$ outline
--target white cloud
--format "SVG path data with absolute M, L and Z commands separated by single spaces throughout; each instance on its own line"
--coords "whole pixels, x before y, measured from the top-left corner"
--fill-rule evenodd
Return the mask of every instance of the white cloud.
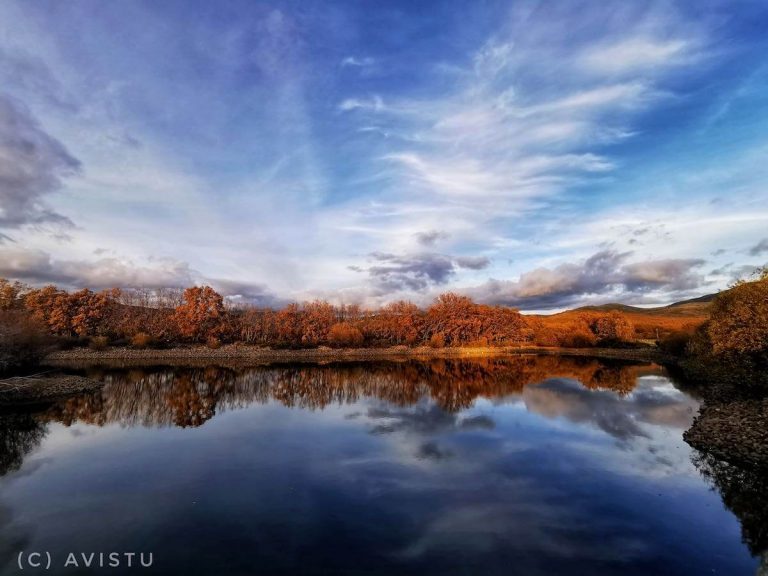
M 372 66 L 375 62 L 374 58 L 368 57 L 364 57 L 360 58 L 353 56 L 349 56 L 342 59 L 341 64 L 342 67 L 357 67 L 359 68 Z
M 378 94 L 366 99 L 356 98 L 344 99 L 339 105 L 339 110 L 344 111 L 350 111 L 359 109 L 373 111 L 380 111 L 384 109 L 384 104 L 382 99 Z
M 579 62 L 582 66 L 590 71 L 606 74 L 628 73 L 640 71 L 655 67 L 667 67 L 689 61 L 692 57 L 692 47 L 690 42 L 682 39 L 672 39 L 666 40 L 640 36 L 624 39 L 614 42 L 602 44 L 586 50 Z

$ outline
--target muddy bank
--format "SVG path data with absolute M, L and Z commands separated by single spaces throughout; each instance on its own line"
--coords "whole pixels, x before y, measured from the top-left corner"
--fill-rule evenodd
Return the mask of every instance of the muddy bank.
M 69 375 L 38 375 L 40 376 L 14 377 L 0 380 L 0 406 L 5 405 L 31 404 L 49 401 L 73 394 L 95 390 L 101 387 L 103 383 L 85 377 Z
M 648 362 L 660 362 L 666 360 L 659 351 L 651 348 L 633 349 L 584 349 L 521 347 L 513 348 L 445 348 L 437 349 L 426 347 L 410 348 L 406 347 L 343 349 L 320 348 L 293 350 L 278 350 L 246 346 L 231 345 L 215 349 L 196 347 L 139 350 L 128 348 L 114 348 L 98 351 L 87 349 L 76 349 L 55 352 L 45 358 L 44 363 L 49 366 L 66 367 L 89 365 L 111 364 L 117 361 L 124 365 L 193 365 L 217 363 L 261 364 L 337 362 L 352 361 L 451 358 L 477 358 L 535 354 L 597 357 Z
M 726 403 L 704 403 L 691 428 L 685 432 L 683 437 L 687 443 L 698 450 L 735 465 L 751 469 L 757 468 L 768 472 L 768 399 L 760 400 L 745 400 Z

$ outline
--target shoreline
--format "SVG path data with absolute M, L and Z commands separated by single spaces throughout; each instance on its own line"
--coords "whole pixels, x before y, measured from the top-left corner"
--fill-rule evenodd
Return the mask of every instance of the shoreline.
M 42 364 L 53 367 L 66 367 L 75 364 L 97 364 L 114 362 L 166 364 L 209 363 L 220 361 L 261 364 L 268 363 L 300 363 L 362 361 L 390 361 L 442 359 L 471 359 L 509 357 L 531 355 L 553 355 L 591 357 L 642 362 L 669 363 L 672 359 L 656 348 L 625 349 L 603 348 L 492 347 L 470 348 L 441 348 L 396 346 L 387 348 L 347 348 L 273 349 L 239 345 L 230 345 L 215 349 L 199 346 L 162 349 L 150 349 L 112 348 L 104 350 L 94 350 L 83 348 L 53 352 L 44 358 Z

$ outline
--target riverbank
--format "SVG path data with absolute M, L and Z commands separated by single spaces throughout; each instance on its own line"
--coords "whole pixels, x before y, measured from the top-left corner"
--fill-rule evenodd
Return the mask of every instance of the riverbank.
M 75 365 L 111 363 L 116 361 L 134 364 L 184 364 L 215 363 L 221 361 L 263 364 L 268 363 L 305 363 L 380 360 L 482 358 L 527 355 L 557 355 L 578 356 L 658 363 L 671 360 L 656 348 L 615 349 L 611 348 L 570 348 L 514 347 L 443 348 L 397 346 L 385 348 L 348 348 L 340 349 L 324 347 L 292 350 L 263 348 L 239 345 L 230 345 L 215 349 L 200 346 L 159 349 L 110 348 L 103 350 L 94 350 L 82 348 L 54 352 L 44 359 L 45 366 L 64 367 Z
M 722 403 L 713 403 L 705 401 L 692 425 L 683 435 L 684 440 L 693 447 L 731 464 L 749 469 L 759 469 L 768 472 L 768 398 L 760 400 L 747 400 Z
M 102 387 L 104 383 L 88 378 L 74 375 L 46 374 L 27 376 L 19 376 L 0 380 L 0 406 L 13 406 L 39 403 L 58 399 L 65 396 L 97 390 Z

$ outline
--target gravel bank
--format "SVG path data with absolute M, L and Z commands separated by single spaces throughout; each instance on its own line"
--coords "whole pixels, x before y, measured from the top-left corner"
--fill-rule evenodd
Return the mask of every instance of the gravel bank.
M 13 405 L 43 402 L 60 398 L 64 396 L 95 390 L 101 387 L 103 383 L 82 376 L 62 375 L 42 376 L 16 377 L 0 380 L 0 405 Z
M 559 348 L 449 348 L 435 349 L 427 347 L 410 348 L 405 346 L 384 348 L 334 349 L 324 347 L 298 350 L 278 350 L 246 346 L 232 345 L 215 349 L 196 347 L 139 350 L 128 348 L 110 348 L 98 351 L 83 348 L 56 352 L 46 357 L 44 364 L 52 366 L 63 366 L 108 363 L 112 361 L 126 361 L 130 363 L 158 364 L 213 363 L 220 361 L 236 361 L 246 364 L 250 362 L 257 364 L 269 363 L 328 362 L 447 358 L 477 358 L 536 354 L 599 357 L 651 362 L 658 362 L 664 359 L 658 350 L 649 348 L 639 349 L 581 349 Z
M 704 405 L 690 429 L 684 433 L 684 440 L 692 446 L 717 458 L 738 466 L 768 470 L 768 399 L 730 402 L 726 404 Z

